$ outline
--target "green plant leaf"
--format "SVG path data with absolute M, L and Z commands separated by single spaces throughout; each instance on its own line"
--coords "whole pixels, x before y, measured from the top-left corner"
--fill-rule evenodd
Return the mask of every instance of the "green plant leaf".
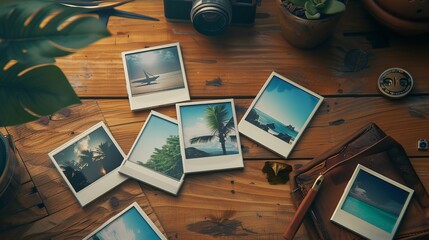
M 317 14 L 312 15 L 307 11 L 305 11 L 305 14 L 306 18 L 311 20 L 320 19 L 321 14 L 319 13 L 315 13 Z
M 29 0 L 31 1 L 19 1 L 5 5 L 0 8 L 0 41 L 0 52 L 2 52 L 1 58 L 9 60 L 15 60 L 28 66 L 55 62 L 56 57 L 64 56 L 70 54 L 79 49 L 85 47 L 102 38 L 110 35 L 103 23 L 94 16 L 81 15 L 89 11 L 88 9 L 74 8 L 67 7 L 54 2 L 45 0 L 39 1 Z
M 309 15 L 313 16 L 318 13 L 318 10 L 317 9 L 312 2 L 308 1 L 305 4 L 305 9 L 307 13 L 308 11 Z
M 58 111 L 67 106 L 81 103 L 63 72 L 55 65 L 44 65 L 28 68 L 20 63 L 16 63 L 12 66 L 6 61 L 2 60 L 0 63 L 0 126 L 7 126 L 20 124 L 38 119 L 41 116 L 49 115 Z
M 326 1 L 325 5 L 324 7 L 320 9 L 320 12 L 327 15 L 331 15 L 339 13 L 345 11 L 346 7 L 344 3 L 336 0 L 332 0 L 330 1 Z

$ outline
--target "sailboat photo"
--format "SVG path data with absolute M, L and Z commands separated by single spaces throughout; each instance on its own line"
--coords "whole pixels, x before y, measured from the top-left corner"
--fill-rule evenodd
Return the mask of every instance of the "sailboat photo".
M 143 78 L 132 80 L 132 83 L 142 83 L 140 84 L 144 85 L 142 84 L 149 85 L 154 81 L 156 81 L 159 76 L 156 76 L 149 73 L 144 70 L 143 69 L 143 73 L 145 74 L 145 77 Z

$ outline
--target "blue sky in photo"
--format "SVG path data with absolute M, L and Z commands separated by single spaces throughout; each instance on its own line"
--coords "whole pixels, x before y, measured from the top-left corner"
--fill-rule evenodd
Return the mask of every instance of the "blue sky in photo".
M 130 154 L 129 160 L 136 163 L 139 161 L 146 163 L 154 152 L 155 148 L 161 149 L 162 146 L 166 144 L 166 141 L 169 136 L 178 136 L 178 126 L 174 123 L 163 119 L 155 115 L 151 115 L 151 117 L 145 127 L 141 136 L 138 140 L 131 155 Z
M 152 75 L 156 75 L 181 70 L 180 61 L 177 48 L 176 46 L 166 48 L 148 51 L 126 54 L 125 56 L 129 78 L 132 79 L 139 78 L 144 75 L 143 69 Z
M 254 106 L 254 107 L 286 125 L 290 124 L 295 127 L 297 132 L 301 129 L 316 105 L 319 99 L 314 96 L 275 76 L 273 77 L 266 87 Z
M 159 236 L 154 232 L 150 226 L 140 214 L 134 206 L 127 211 L 95 234 L 99 239 L 104 240 L 125 240 L 123 239 L 132 240 L 160 240 Z
M 185 144 L 185 148 L 189 147 L 193 147 L 200 148 L 200 147 L 207 148 L 212 148 L 219 149 L 221 146 L 218 140 L 218 138 L 214 138 L 212 142 L 206 143 L 200 143 L 190 144 L 190 138 L 197 137 L 207 135 L 211 135 L 211 130 L 206 126 L 205 112 L 207 107 L 222 104 L 226 105 L 226 108 L 228 112 L 228 120 L 233 116 L 231 103 L 227 103 L 200 104 L 195 105 L 181 106 L 180 111 L 181 122 L 183 130 L 183 135 Z M 227 150 L 237 150 L 237 144 L 232 142 L 228 138 L 226 144 Z M 236 131 L 233 131 L 232 134 L 236 136 Z

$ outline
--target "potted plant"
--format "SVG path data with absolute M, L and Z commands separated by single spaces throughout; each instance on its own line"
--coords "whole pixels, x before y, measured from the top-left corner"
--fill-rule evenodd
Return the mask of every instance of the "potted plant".
M 340 17 L 340 13 L 344 12 L 346 8 L 344 2 L 336 0 L 277 0 L 279 5 L 279 21 L 283 36 L 290 44 L 298 48 L 312 48 L 317 46 L 326 40 L 333 32 Z

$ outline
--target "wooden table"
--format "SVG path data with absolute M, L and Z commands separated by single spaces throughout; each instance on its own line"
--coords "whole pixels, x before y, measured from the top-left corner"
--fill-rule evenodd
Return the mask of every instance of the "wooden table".
M 304 164 L 370 122 L 374 122 L 403 146 L 422 181 L 429 188 L 429 151 L 417 151 L 417 141 L 421 138 L 429 139 L 429 76 L 428 72 L 429 48 L 427 36 L 410 38 L 397 35 L 376 23 L 357 0 L 350 1 L 333 38 L 321 47 L 311 50 L 301 50 L 291 47 L 281 36 L 274 0 L 263 0 L 258 12 L 255 24 L 251 27 L 231 27 L 226 34 L 216 37 L 208 37 L 198 34 L 190 24 L 176 24 L 167 22 L 163 14 L 163 2 L 156 0 L 138 0 L 120 7 L 121 10 L 132 11 L 159 18 L 160 22 L 154 22 L 111 17 L 108 27 L 113 35 L 70 56 L 58 59 L 58 63 L 85 104 L 70 109 L 67 113 L 46 122 L 34 122 L 6 130 L 14 136 L 25 171 L 17 202 L 21 206 L 2 220 L 0 239 L 78 239 L 85 236 L 133 201 L 137 201 L 170 239 L 279 239 L 295 211 L 289 195 L 289 185 L 269 185 L 261 171 L 266 160 L 285 162 L 292 165 Z M 234 98 L 239 120 L 272 71 L 276 72 L 324 96 L 325 100 L 289 157 L 285 159 L 241 135 L 245 169 L 187 175 L 179 196 L 175 197 L 134 180 L 129 180 L 86 207 L 81 208 L 48 158 L 47 153 L 99 120 L 104 120 L 125 153 L 129 151 L 150 110 L 130 112 L 120 52 L 165 44 L 180 42 L 192 101 L 211 99 Z M 415 79 L 415 87 L 411 95 L 396 101 L 389 100 L 379 93 L 376 82 L 381 72 L 390 67 L 400 67 L 409 71 Z M 367 53 L 368 61 L 361 70 L 345 65 L 345 54 L 353 48 Z M 167 106 L 153 109 L 172 117 L 176 117 L 175 106 Z M 308 239 L 306 231 L 301 227 L 295 239 Z

